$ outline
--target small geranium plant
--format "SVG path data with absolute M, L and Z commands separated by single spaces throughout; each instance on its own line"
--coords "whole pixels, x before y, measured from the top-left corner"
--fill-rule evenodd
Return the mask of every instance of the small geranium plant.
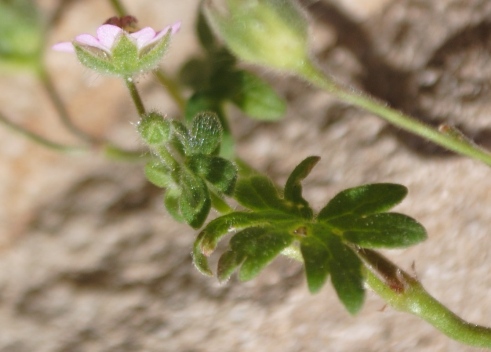
M 201 1 L 197 23 L 197 35 L 206 55 L 183 64 L 182 81 L 193 91 L 186 100 L 158 66 L 179 31 L 180 22 L 157 31 L 149 27 L 139 28 L 136 18 L 128 15 L 118 1 L 111 1 L 120 15 L 108 20 L 96 30 L 96 36 L 81 33 L 71 41 L 53 45 L 54 50 L 73 53 L 83 65 L 102 74 L 123 78 L 140 119 L 136 130 L 149 151 L 142 157 L 141 151 L 132 152 L 92 137 L 77 129 L 60 106 L 59 111 L 67 127 L 80 136 L 90 148 L 62 146 L 22 129 L 1 116 L 5 125 L 48 147 L 67 152 L 92 150 L 95 145 L 109 156 L 125 159 L 146 158 L 145 174 L 149 181 L 162 189 L 166 210 L 176 221 L 185 223 L 198 232 L 192 251 L 195 266 L 202 273 L 226 281 L 236 272 L 240 280 L 252 280 L 280 254 L 296 259 L 304 266 L 307 287 L 314 294 L 328 282 L 332 284 L 341 302 L 350 314 L 356 314 L 364 304 L 366 286 L 376 292 L 392 307 L 421 317 L 452 338 L 469 345 L 491 348 L 491 329 L 468 323 L 457 317 L 428 293 L 416 277 L 398 267 L 376 250 L 386 248 L 403 248 L 415 245 L 427 238 L 424 226 L 410 216 L 390 211 L 408 195 L 404 185 L 388 183 L 367 184 L 341 191 L 317 210 L 303 196 L 303 181 L 319 161 L 320 156 L 307 156 L 293 169 L 284 185 L 279 185 L 267 175 L 251 167 L 236 155 L 228 118 L 223 107 L 229 101 L 250 116 L 269 121 L 280 118 L 285 110 L 285 103 L 265 81 L 237 64 L 240 60 L 300 77 L 344 101 L 379 116 L 394 125 L 453 151 L 491 165 L 491 154 L 480 148 L 453 127 L 445 126 L 438 131 L 363 94 L 340 85 L 330 76 L 320 70 L 311 56 L 308 45 L 308 20 L 292 0 L 223 0 L 219 7 L 216 1 Z M 170 118 L 144 107 L 134 77 L 154 70 L 182 109 L 182 118 Z M 219 256 L 216 270 L 210 267 L 207 259 L 215 253 L 218 244 L 226 235 L 230 235 L 228 246 Z M 41 70 L 39 50 L 35 46 L 27 61 L 34 64 L 44 81 L 48 83 L 45 71 Z M 210 220 L 210 209 L 215 209 L 219 215 Z

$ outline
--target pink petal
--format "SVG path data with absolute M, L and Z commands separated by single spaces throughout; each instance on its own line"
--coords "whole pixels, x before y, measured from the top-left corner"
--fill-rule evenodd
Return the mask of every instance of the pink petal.
M 75 52 L 75 49 L 72 43 L 70 42 L 63 42 L 53 45 L 52 48 L 53 50 L 65 52 Z
M 108 49 L 105 50 L 110 50 L 115 42 L 116 40 L 123 31 L 122 29 L 118 27 L 113 25 L 106 24 L 101 26 L 97 29 L 97 39 L 100 41 L 101 45 Z
M 153 43 L 157 41 L 166 35 L 169 31 L 170 29 L 171 35 L 172 35 L 178 32 L 180 28 L 181 24 L 181 22 L 177 22 L 171 26 L 168 26 L 166 27 L 155 35 L 153 39 L 146 43 L 146 45 L 148 45 Z
M 147 45 L 152 42 L 153 42 L 156 35 L 156 33 L 153 29 L 149 27 L 146 27 L 136 32 L 130 34 L 130 37 L 136 39 L 137 46 L 139 50 Z
M 87 34 L 82 34 L 75 37 L 75 42 L 76 42 L 83 45 L 95 47 L 102 50 L 109 52 L 111 48 L 108 48 L 101 44 L 101 43 L 98 39 L 91 35 Z

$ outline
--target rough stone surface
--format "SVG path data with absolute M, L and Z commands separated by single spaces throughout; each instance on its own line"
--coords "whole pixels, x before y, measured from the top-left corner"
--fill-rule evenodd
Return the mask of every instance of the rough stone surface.
M 222 351 L 302 352 L 307 351 L 480 351 L 450 340 L 422 320 L 388 309 L 378 297 L 370 293 L 359 316 L 348 316 L 329 285 L 313 297 L 308 292 L 300 266 L 284 258 L 275 262 L 257 279 L 243 284 L 233 279 L 226 286 L 198 274 L 191 264 L 190 252 L 195 232 L 172 221 L 161 205 L 161 192 L 148 184 L 142 174 L 142 164 L 113 163 L 98 156 L 72 157 L 52 153 L 0 128 L 0 244 L 0 348 L 1 352 L 170 351 L 195 352 Z M 277 76 L 259 69 L 290 102 L 287 117 L 277 124 L 255 123 L 234 113 L 233 128 L 240 142 L 239 153 L 257 168 L 268 172 L 281 182 L 296 163 L 309 155 L 319 155 L 323 158 L 306 183 L 306 195 L 318 208 L 341 189 L 369 182 L 396 182 L 408 186 L 410 194 L 397 210 L 413 216 L 426 226 L 430 238 L 418 247 L 385 253 L 403 268 L 415 271 L 429 292 L 472 323 L 490 324 L 491 304 L 488 292 L 491 284 L 489 226 L 491 218 L 491 180 L 488 167 L 451 154 L 387 125 L 376 117 L 341 103 L 293 78 Z M 451 123 L 462 129 L 478 142 L 489 147 L 491 24 L 491 2 L 484 0 L 304 1 L 304 5 L 312 17 L 312 44 L 320 64 L 338 78 L 432 124 Z M 47 52 L 46 60 L 55 82 L 80 128 L 129 147 L 140 147 L 133 124 L 138 119 L 119 81 L 94 75 L 65 54 Z M 63 128 L 39 83 L 29 75 L 4 75 L 0 81 L 0 107 L 4 115 L 34 131 L 66 143 L 77 142 Z M 174 73 L 185 58 L 198 50 L 191 30 L 196 1 L 141 1 L 127 1 L 129 9 L 143 22 L 159 28 L 180 19 L 185 23 L 173 44 L 165 68 Z M 50 32 L 48 45 L 69 38 L 80 32 L 91 32 L 113 12 L 106 1 L 64 1 L 67 6 L 54 30 Z M 146 104 L 173 116 L 178 111 L 151 76 L 139 79 Z M 46 13 L 52 12 L 58 1 L 38 1 Z

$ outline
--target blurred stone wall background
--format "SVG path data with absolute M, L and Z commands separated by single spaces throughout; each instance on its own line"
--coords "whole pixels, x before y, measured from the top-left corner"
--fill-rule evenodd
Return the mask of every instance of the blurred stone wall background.
M 453 342 L 422 321 L 384 307 L 384 302 L 370 292 L 362 312 L 353 318 L 342 308 L 329 284 L 315 296 L 309 295 L 300 266 L 286 259 L 277 260 L 257 279 L 243 284 L 234 279 L 225 286 L 198 274 L 191 263 L 190 252 L 195 232 L 172 221 L 163 208 L 160 191 L 147 184 L 142 174 L 142 164 L 114 163 L 99 156 L 73 157 L 55 154 L 0 128 L 0 352 L 150 351 L 206 352 L 211 351 L 480 351 Z M 256 68 L 289 101 L 287 118 L 276 124 L 254 123 L 232 110 L 234 134 L 239 138 L 239 154 L 258 168 L 269 172 L 281 183 L 295 164 L 310 154 L 323 157 L 306 184 L 306 195 L 318 207 L 340 190 L 368 182 L 398 182 L 409 187 L 409 197 L 396 209 L 415 217 L 427 227 L 430 239 L 418 247 L 385 253 L 405 269 L 414 270 L 430 292 L 464 318 L 475 323 L 490 325 L 490 243 L 491 200 L 489 167 L 451 154 L 395 129 L 375 117 L 341 103 L 295 79 Z M 302 0 L 312 19 L 312 46 L 320 64 L 339 78 L 432 124 L 449 122 L 457 125 L 482 144 L 489 147 L 490 101 L 491 3 L 485 0 L 322 0 Z M 46 51 L 46 61 L 54 80 L 79 127 L 129 147 L 140 147 L 134 124 L 138 120 L 124 88 L 117 79 L 99 76 L 81 67 L 71 55 Z M 3 75 L 0 80 L 0 108 L 8 117 L 32 130 L 62 142 L 75 142 L 59 123 L 54 110 L 38 82 L 28 75 Z M 183 26 L 162 66 L 173 74 L 189 55 L 199 52 L 192 30 L 197 0 L 128 0 L 124 3 L 142 24 L 160 28 L 181 19 Z M 114 12 L 105 0 L 69 1 L 63 16 L 49 36 L 48 46 L 83 32 L 91 33 Z M 174 117 L 178 110 L 150 74 L 138 80 L 146 105 Z M 61 2 L 53 0 L 37 1 L 47 14 Z

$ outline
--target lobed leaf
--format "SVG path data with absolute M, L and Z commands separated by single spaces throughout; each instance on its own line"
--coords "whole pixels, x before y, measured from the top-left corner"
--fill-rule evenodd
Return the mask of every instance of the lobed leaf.
M 188 167 L 197 175 L 201 176 L 223 193 L 229 195 L 233 192 L 237 178 L 237 167 L 230 161 L 220 157 L 199 154 L 189 157 L 187 163 Z
M 211 201 L 207 186 L 202 179 L 183 169 L 181 173 L 181 194 L 179 200 L 179 207 L 180 213 L 186 222 L 195 229 L 201 227 L 206 219 L 211 208 Z
M 301 182 L 308 176 L 313 168 L 321 158 L 317 156 L 312 156 L 303 160 L 293 171 L 290 175 L 286 183 L 284 191 L 284 196 L 285 200 L 293 202 L 297 207 L 301 216 L 302 216 L 310 220 L 313 216 L 313 212 L 308 203 L 302 196 L 302 186 Z
M 215 113 L 207 112 L 203 112 L 194 117 L 190 131 L 189 145 L 190 147 L 189 154 L 205 154 L 209 155 L 215 153 L 220 144 L 222 136 L 222 126 L 218 118 Z
M 171 174 L 171 171 L 164 165 L 160 162 L 156 161 L 151 161 L 146 164 L 145 169 L 145 175 L 148 180 L 153 184 L 161 188 L 166 188 L 174 184 Z
M 285 207 L 284 201 L 280 197 L 278 191 L 274 184 L 268 177 L 261 175 L 254 175 L 245 179 L 240 179 L 238 180 L 234 194 L 236 200 L 243 206 L 252 210 L 275 210 L 284 209 Z
M 349 247 L 342 243 L 340 239 L 334 235 L 328 237 L 328 242 L 326 244 L 331 254 L 329 264 L 331 276 L 331 281 L 336 291 L 339 298 L 350 314 L 356 314 L 361 308 L 364 301 L 365 293 L 363 284 L 362 263 L 358 257 Z
M 427 238 L 427 234 L 425 228 L 412 218 L 402 214 L 396 213 L 382 213 L 380 214 L 373 214 L 365 217 L 357 218 L 346 217 L 338 220 L 342 221 L 332 221 L 333 226 L 338 227 L 343 233 L 343 238 L 348 241 L 365 248 L 404 248 L 419 243 Z
M 275 121 L 281 118 L 286 113 L 286 105 L 284 100 L 278 96 L 274 89 L 269 84 L 250 72 L 242 70 L 237 72 L 236 77 L 236 84 L 238 85 L 237 94 L 236 94 L 230 98 L 236 106 L 242 111 L 249 116 L 260 120 L 271 121 Z
M 331 219 L 348 215 L 356 215 L 360 216 L 387 211 L 402 201 L 407 194 L 407 188 L 401 185 L 386 183 L 381 183 L 377 184 L 370 184 L 344 190 L 336 195 L 318 214 L 317 219 L 321 221 L 326 221 Z
M 219 260 L 219 270 L 224 278 L 226 274 L 233 272 L 232 268 L 237 268 L 240 264 L 239 277 L 240 280 L 245 281 L 252 279 L 257 276 L 264 267 L 268 264 L 285 248 L 291 244 L 293 240 L 293 236 L 287 233 L 275 230 L 269 227 L 252 227 L 244 230 L 236 234 L 230 241 L 230 249 L 236 255 L 228 254 Z
M 311 293 L 315 293 L 319 291 L 325 283 L 329 274 L 330 253 L 325 243 L 312 236 L 302 238 L 300 247 L 301 253 L 304 261 L 305 271 L 308 286 Z

